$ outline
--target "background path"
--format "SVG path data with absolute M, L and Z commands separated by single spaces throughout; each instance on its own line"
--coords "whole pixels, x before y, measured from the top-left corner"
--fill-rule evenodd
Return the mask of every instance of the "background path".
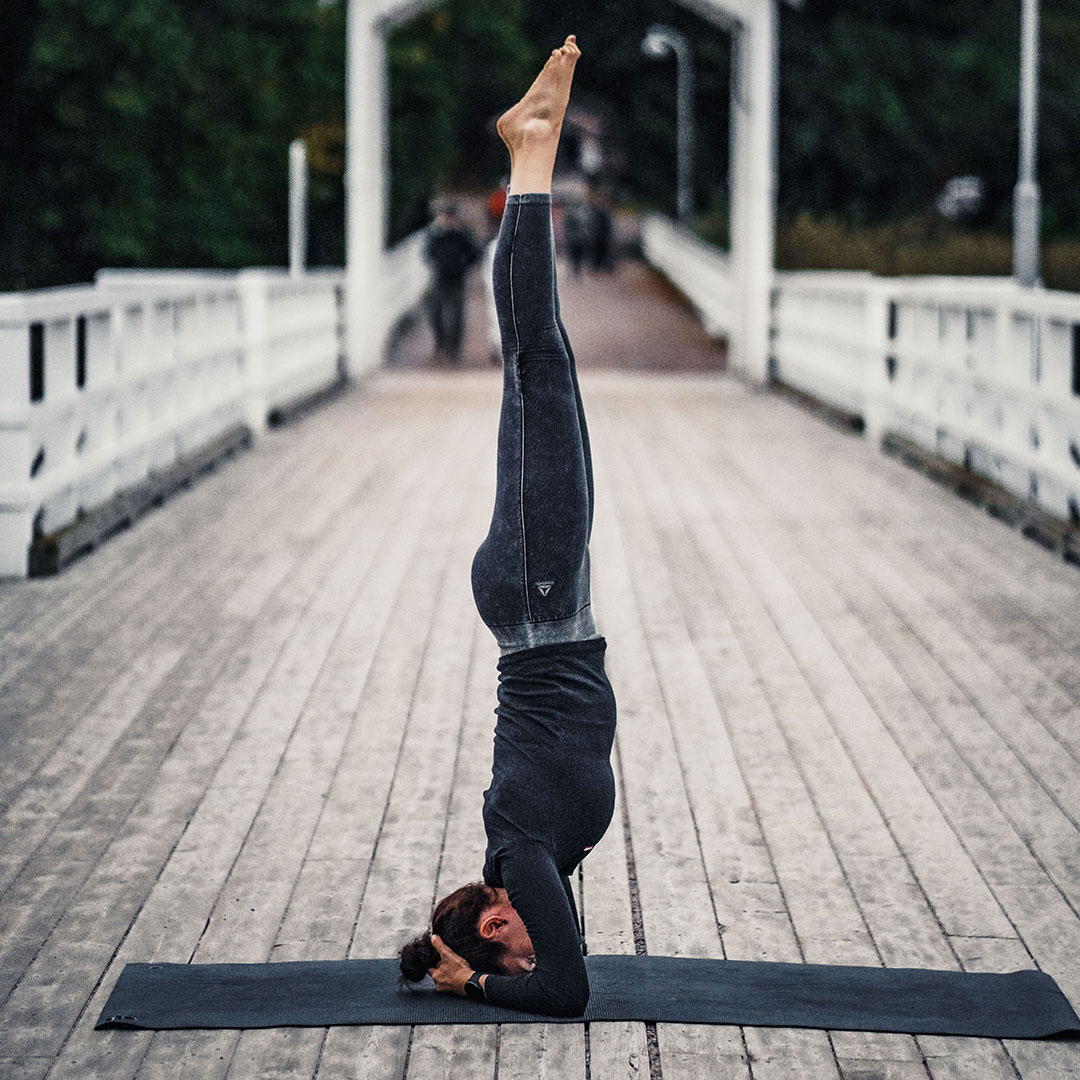
M 715 372 L 724 368 L 726 354 L 723 345 L 708 337 L 683 298 L 663 276 L 636 259 L 620 257 L 609 272 L 585 271 L 576 276 L 567 261 L 560 259 L 558 266 L 560 299 L 564 322 L 569 327 L 579 370 L 618 370 L 678 372 Z M 473 272 L 469 280 L 465 339 L 462 369 L 486 369 L 502 363 L 493 350 L 489 262 L 485 262 Z M 413 319 L 393 341 L 388 364 L 395 369 L 415 369 L 431 367 L 435 341 L 425 319 Z M 636 226 L 633 222 L 624 222 L 619 230 L 623 246 L 630 239 Z M 476 211 L 469 220 L 479 236 L 482 217 Z

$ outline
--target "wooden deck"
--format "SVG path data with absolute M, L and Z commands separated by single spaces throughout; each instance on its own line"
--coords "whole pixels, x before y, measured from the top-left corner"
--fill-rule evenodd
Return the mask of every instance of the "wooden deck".
M 481 793 L 489 776 L 496 650 L 472 608 L 468 569 L 491 512 L 498 375 L 479 366 L 463 373 L 387 372 L 245 454 L 54 579 L 0 584 L 2 751 L 0 758 L 0 1075 L 8 1080 L 103 1077 L 551 1078 L 618 1077 L 893 1080 L 1049 1080 L 1080 1075 L 1080 1045 L 771 1029 L 625 1024 L 95 1034 L 91 1026 L 123 963 L 130 961 L 253 961 L 388 955 L 425 924 L 434 897 L 479 873 L 482 858 Z M 1080 1005 L 1080 573 L 984 514 L 786 401 L 719 374 L 653 375 L 586 372 L 583 381 L 597 460 L 594 598 L 621 712 L 615 759 L 620 801 L 610 833 L 584 864 L 583 909 L 590 952 L 634 951 L 636 933 L 650 952 L 750 959 L 1003 970 L 1039 965 Z

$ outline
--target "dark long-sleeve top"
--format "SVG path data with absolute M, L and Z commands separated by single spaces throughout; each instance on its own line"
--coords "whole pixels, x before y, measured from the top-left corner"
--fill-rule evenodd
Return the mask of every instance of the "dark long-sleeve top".
M 570 875 L 605 832 L 614 810 L 614 781 L 610 761 L 616 718 L 615 700 L 604 670 L 605 639 L 535 647 L 503 656 L 499 663 L 499 685 L 491 786 L 484 794 L 483 818 L 488 839 L 483 877 L 488 886 L 504 887 L 529 934 L 535 953 L 535 968 L 527 975 L 487 975 L 484 995 L 493 1003 L 550 1015 L 571 1016 L 583 1013 L 589 992 Z

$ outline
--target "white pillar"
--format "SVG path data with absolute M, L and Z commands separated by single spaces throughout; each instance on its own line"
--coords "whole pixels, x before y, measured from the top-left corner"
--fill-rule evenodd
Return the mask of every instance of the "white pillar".
M 348 0 L 346 70 L 346 354 L 349 373 L 356 376 L 369 370 L 380 362 L 384 333 L 380 292 L 387 214 L 388 152 L 388 115 L 384 35 L 376 21 L 376 0 Z
M 305 271 L 307 259 L 307 199 L 308 177 L 305 141 L 296 138 L 289 145 L 289 263 L 290 277 L 301 278 Z
M 1040 278 L 1040 190 L 1036 178 L 1038 110 L 1039 35 L 1039 0 L 1023 0 L 1022 7 L 1019 147 L 1018 180 L 1014 190 L 1013 249 L 1013 275 L 1019 284 L 1028 287 L 1038 285 Z
M 22 294 L 0 297 L 0 353 L 5 362 L 0 364 L 0 577 L 25 577 L 28 572 L 28 552 L 33 536 L 33 519 L 36 508 L 30 472 L 34 451 L 32 442 L 29 367 L 30 318 Z
M 768 375 L 770 296 L 773 281 L 775 232 L 777 61 L 778 44 L 776 0 L 761 0 L 750 17 L 733 32 L 731 120 L 731 255 L 735 302 L 739 321 L 733 329 L 729 344 L 731 365 L 755 383 L 766 383 Z
M 243 334 L 242 345 L 244 360 L 243 406 L 246 422 L 254 434 L 259 435 L 266 431 L 269 410 L 268 399 L 268 374 L 270 327 L 270 305 L 268 276 L 263 270 L 249 269 L 237 273 L 237 290 L 241 307 Z

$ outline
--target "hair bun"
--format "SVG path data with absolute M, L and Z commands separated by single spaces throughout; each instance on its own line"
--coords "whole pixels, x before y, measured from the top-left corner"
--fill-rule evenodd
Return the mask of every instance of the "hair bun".
M 432 944 L 430 932 L 426 932 L 401 948 L 400 955 L 400 970 L 405 979 L 412 982 L 419 982 L 425 977 L 430 969 L 436 967 L 440 960 L 439 953 Z

